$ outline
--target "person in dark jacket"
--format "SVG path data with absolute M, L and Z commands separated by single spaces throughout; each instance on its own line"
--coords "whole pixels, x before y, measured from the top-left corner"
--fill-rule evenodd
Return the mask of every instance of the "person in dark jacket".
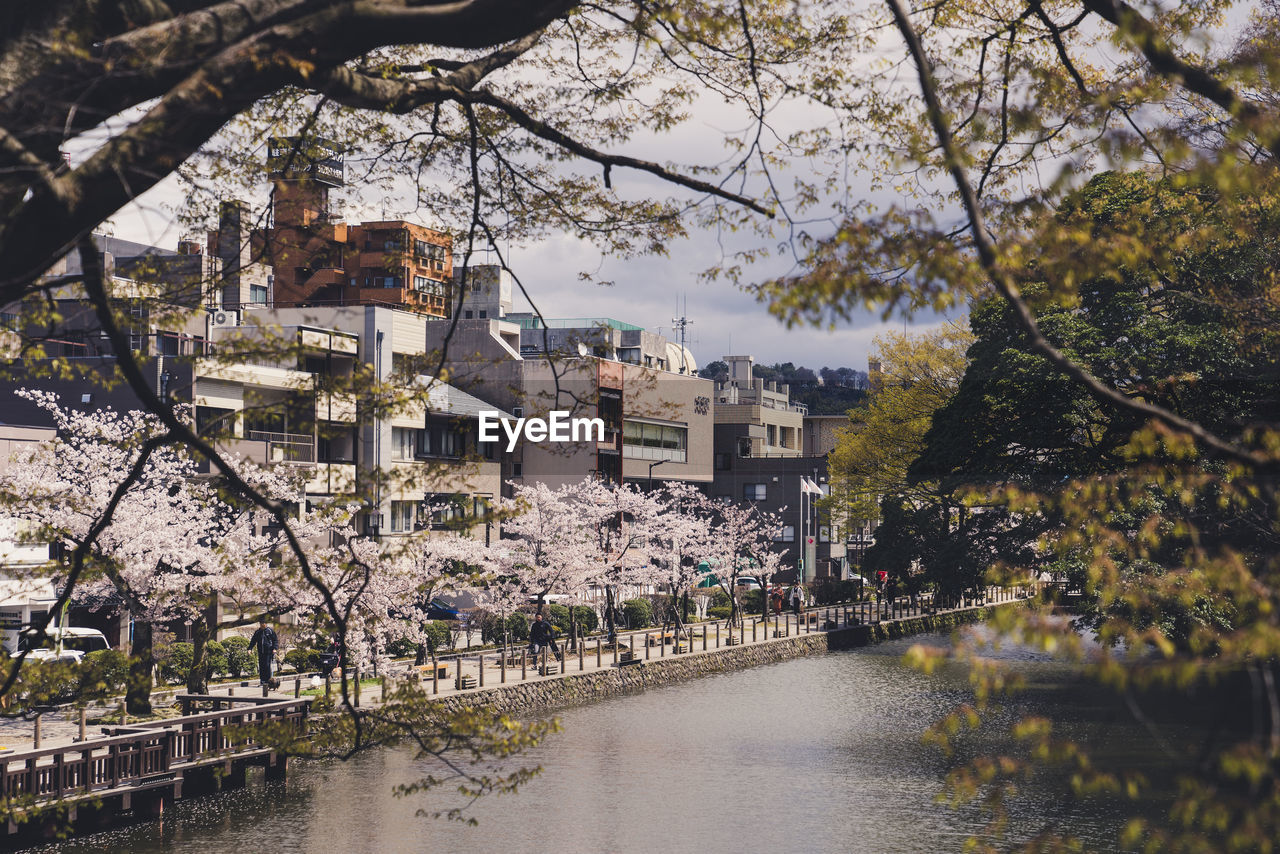
M 554 632 L 549 622 L 544 619 L 540 612 L 535 615 L 534 621 L 530 628 L 529 643 L 529 649 L 535 660 L 544 647 L 549 647 L 558 660 L 560 657 L 559 652 L 554 642 Z
M 275 632 L 268 624 L 266 616 L 260 619 L 258 628 L 251 637 L 249 643 L 249 648 L 257 650 L 260 681 L 261 685 L 272 685 L 274 658 L 280 642 Z

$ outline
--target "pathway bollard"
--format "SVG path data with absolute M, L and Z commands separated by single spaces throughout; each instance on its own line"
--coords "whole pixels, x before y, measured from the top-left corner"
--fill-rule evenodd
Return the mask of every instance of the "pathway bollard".
M 665 628 L 659 635 L 660 657 L 665 657 L 666 653 L 666 647 Z
M 127 708 L 126 703 L 122 701 L 119 707 L 121 719 L 121 724 L 122 726 L 127 724 Z M 231 694 L 229 692 L 229 697 Z
M 482 652 L 478 657 L 478 666 L 479 670 L 478 685 L 480 688 L 484 687 L 484 660 L 485 656 Z
M 361 704 L 361 697 L 360 670 L 357 668 L 354 672 L 354 707 L 359 708 Z
M 752 641 L 753 643 L 757 642 L 757 622 L 753 617 L 752 634 Z
M 295 677 L 295 688 L 294 695 L 295 699 L 300 697 L 302 680 L 301 676 Z
M 432 668 L 433 690 L 433 694 L 439 694 L 439 670 L 435 653 L 433 651 L 432 658 Z
M 269 696 L 270 685 L 266 684 L 261 685 L 262 691 L 262 696 L 265 698 Z
M 716 649 L 720 648 L 721 642 L 720 633 L 721 635 L 721 627 L 719 621 L 716 624 Z
M 507 656 L 504 649 L 504 653 L 500 653 L 500 684 L 505 684 L 506 680 Z
M 619 653 L 618 648 L 622 639 L 615 634 L 613 644 L 613 665 L 617 666 L 619 662 Z
M 745 624 L 740 622 L 739 631 L 739 645 L 745 643 Z
M 39 749 L 41 746 L 41 728 L 42 714 L 38 713 L 34 716 L 33 729 L 33 749 Z
M 651 654 L 651 648 L 650 635 L 647 631 L 645 634 L 645 659 L 649 661 Z
M 635 635 L 633 634 L 629 637 L 628 646 L 629 650 L 631 653 L 631 659 L 634 660 L 635 658 L 634 649 L 634 645 Z
M 87 710 L 82 707 L 79 711 L 79 741 L 83 743 L 86 739 Z
M 579 661 L 579 669 L 581 673 L 585 668 L 584 661 L 585 639 L 583 641 L 577 644 L 578 657 Z
M 596 666 L 598 670 L 602 665 L 602 639 L 597 636 L 596 651 Z
M 522 681 L 527 681 L 527 650 L 521 650 L 521 677 Z
M 702 628 L 702 647 L 703 651 L 707 651 L 707 639 L 708 631 L 705 625 Z

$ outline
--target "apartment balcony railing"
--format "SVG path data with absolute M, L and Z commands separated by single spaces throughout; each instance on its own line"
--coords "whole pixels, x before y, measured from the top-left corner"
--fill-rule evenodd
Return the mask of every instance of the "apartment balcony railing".
M 259 441 L 267 443 L 267 461 L 272 462 L 314 464 L 316 460 L 314 437 L 308 434 L 296 434 L 251 430 L 245 430 L 245 438 L 250 441 Z

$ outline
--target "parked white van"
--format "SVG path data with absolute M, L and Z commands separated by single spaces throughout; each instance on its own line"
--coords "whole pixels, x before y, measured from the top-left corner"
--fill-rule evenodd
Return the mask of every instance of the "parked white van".
M 35 630 L 29 628 L 22 631 L 18 637 L 18 651 L 31 650 L 28 660 L 41 660 L 55 657 L 59 642 L 64 653 L 63 658 L 78 660 L 88 653 L 111 648 L 102 632 L 96 629 L 81 627 L 66 627 L 50 626 L 46 632 L 46 637 L 37 641 Z

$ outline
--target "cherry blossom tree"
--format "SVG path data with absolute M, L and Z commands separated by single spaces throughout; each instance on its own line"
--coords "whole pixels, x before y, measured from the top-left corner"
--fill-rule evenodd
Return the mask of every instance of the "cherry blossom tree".
M 131 712 L 147 713 L 154 661 L 151 646 L 151 626 L 178 623 L 191 625 L 201 651 L 212 630 L 255 619 L 243 613 L 212 626 L 209 614 L 220 597 L 257 606 L 279 597 L 279 587 L 262 584 L 268 559 L 279 546 L 273 537 L 255 533 L 255 510 L 224 501 L 210 478 L 201 477 L 193 459 L 178 445 L 163 443 L 164 431 L 154 417 L 138 412 L 120 413 L 107 409 L 84 412 L 60 406 L 57 396 L 46 392 L 18 392 L 51 414 L 57 431 L 55 438 L 18 456 L 0 482 L 0 498 L 9 514 L 39 528 L 50 540 L 71 551 L 90 543 L 90 569 L 74 584 L 73 601 L 85 604 L 119 601 L 134 621 L 133 660 L 127 698 Z M 245 467 L 244 472 L 267 495 L 294 488 L 280 475 Z M 204 688 L 205 668 L 202 654 L 194 661 L 188 687 L 198 691 Z M 120 496 L 114 487 L 121 471 L 138 470 L 134 483 Z M 38 570 L 72 582 L 66 566 L 57 561 Z M 110 522 L 99 530 L 96 522 L 105 517 Z
M 652 526 L 649 555 L 656 581 L 668 586 L 676 605 L 674 609 L 677 632 L 682 631 L 688 600 L 688 591 L 703 573 L 699 566 L 711 539 L 711 511 L 706 496 L 693 485 L 680 483 L 667 484 L 661 499 L 662 507 Z
M 646 549 L 664 506 L 656 495 L 627 484 L 616 484 L 593 478 L 585 481 L 574 488 L 571 512 L 581 520 L 588 535 L 588 548 L 594 571 L 592 582 L 604 586 L 606 597 L 605 621 L 610 642 L 616 642 L 616 596 L 619 587 L 629 584 L 642 585 L 656 582 L 656 578 Z
M 716 574 L 720 584 L 730 598 L 731 608 L 728 625 L 738 625 L 742 618 L 737 592 L 737 578 L 744 573 L 759 574 L 776 572 L 783 554 L 772 552 L 771 545 L 774 534 L 782 526 L 778 514 L 762 511 L 753 505 L 711 502 L 707 505 L 713 514 L 712 535 L 708 544 L 707 553 L 713 560 Z M 761 579 L 762 585 L 767 585 L 768 581 L 767 577 Z

